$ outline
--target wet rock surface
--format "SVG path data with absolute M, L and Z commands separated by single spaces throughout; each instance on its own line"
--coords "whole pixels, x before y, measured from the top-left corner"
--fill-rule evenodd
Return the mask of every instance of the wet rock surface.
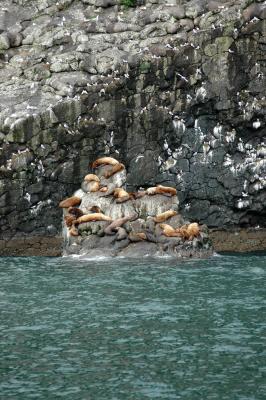
M 104 172 L 110 168 L 106 164 L 96 169 L 95 174 L 89 174 L 89 179 L 99 180 L 99 190 L 94 192 L 77 190 L 71 198 L 61 201 L 60 206 L 63 210 L 63 224 L 64 246 L 63 254 L 88 257 L 100 256 L 137 258 L 147 256 L 154 257 L 170 256 L 178 258 L 201 257 L 208 257 L 213 253 L 207 227 L 196 224 L 191 224 L 178 213 L 178 200 L 175 189 L 169 187 L 157 186 L 141 192 L 141 198 L 138 192 L 130 193 L 130 198 L 125 197 L 126 173 L 125 169 L 116 173 L 108 179 L 104 178 Z M 114 182 L 119 182 L 121 186 L 117 186 L 110 192 L 102 193 L 100 187 L 111 187 Z M 119 203 L 120 199 L 115 193 L 123 192 L 122 203 Z M 68 207 L 75 202 L 77 207 Z M 190 227 L 195 227 L 191 231 Z
M 0 239 L 7 240 L 30 236 L 56 237 L 61 231 L 61 214 L 57 206 L 61 199 L 70 195 L 78 189 L 90 163 L 99 155 L 119 155 L 119 159 L 126 165 L 128 190 L 135 190 L 158 184 L 175 187 L 178 191 L 179 209 L 185 217 L 214 228 L 247 227 L 265 227 L 266 148 L 265 143 L 265 4 L 261 1 L 152 1 L 137 2 L 137 7 L 125 9 L 119 1 L 69 0 L 2 0 L 0 14 Z

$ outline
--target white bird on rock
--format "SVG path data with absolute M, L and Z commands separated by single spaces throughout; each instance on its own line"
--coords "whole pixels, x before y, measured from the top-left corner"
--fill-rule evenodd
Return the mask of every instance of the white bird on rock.
M 258 129 L 260 128 L 261 124 L 260 120 L 258 119 L 254 122 L 253 123 L 253 128 L 257 130 Z

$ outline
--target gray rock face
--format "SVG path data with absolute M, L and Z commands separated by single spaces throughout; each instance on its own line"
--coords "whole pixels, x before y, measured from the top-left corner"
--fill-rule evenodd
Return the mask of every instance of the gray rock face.
M 30 235 L 54 236 L 61 231 L 61 214 L 57 206 L 61 199 L 74 193 L 89 170 L 89 165 L 97 156 L 112 155 L 119 158 L 128 169 L 127 191 L 159 184 L 177 188 L 181 211 L 187 218 L 213 227 L 248 226 L 265 226 L 266 183 L 265 94 L 265 6 L 263 2 L 238 1 L 143 1 L 135 8 L 124 8 L 115 0 L 83 0 L 78 2 L 70 0 L 1 0 L 0 16 L 0 239 Z

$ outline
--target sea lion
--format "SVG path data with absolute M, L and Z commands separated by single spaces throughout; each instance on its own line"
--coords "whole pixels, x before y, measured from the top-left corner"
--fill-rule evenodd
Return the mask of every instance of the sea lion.
M 112 219 L 108 216 L 105 215 L 101 213 L 90 213 L 92 214 L 87 214 L 82 216 L 77 219 L 77 224 L 94 221 L 112 221 Z
M 92 168 L 94 169 L 100 166 L 101 165 L 111 165 L 113 166 L 119 164 L 119 161 L 111 157 L 103 157 L 96 160 L 92 163 Z
M 155 216 L 153 219 L 156 223 L 162 223 L 171 217 L 177 215 L 177 212 L 173 210 L 169 210 L 167 211 L 162 213 Z
M 76 217 L 73 215 L 65 215 L 64 218 L 65 223 L 67 227 L 71 227 L 74 222 L 75 220 L 76 222 Z
M 80 209 L 76 207 L 71 207 L 67 210 L 68 212 L 68 214 L 70 214 L 76 217 L 77 218 L 83 215 L 84 214 L 81 209 Z
M 198 237 L 200 233 L 200 228 L 198 224 L 199 223 L 190 223 L 187 228 L 187 231 L 190 237 Z
M 90 187 L 90 192 L 95 192 L 99 191 L 100 187 L 100 186 L 99 182 L 95 181 L 89 183 Z
M 161 185 L 157 185 L 156 187 L 152 187 L 147 189 L 146 192 L 149 195 L 161 194 L 167 196 L 172 196 L 176 195 L 177 192 L 175 188 L 163 186 Z
M 176 231 L 179 235 L 181 237 L 185 240 L 191 240 L 196 237 L 198 237 L 200 233 L 200 229 L 198 223 L 192 223 L 190 224 L 184 225 L 176 230 Z
M 116 203 L 121 204 L 119 203 L 123 203 L 131 199 L 132 198 L 129 194 L 126 196 L 124 196 L 118 199 L 116 199 Z
M 129 240 L 132 242 L 137 242 L 145 240 L 147 240 L 147 237 L 145 233 L 144 232 L 140 232 L 136 233 L 130 232 L 128 236 Z
M 113 196 L 116 198 L 120 198 L 128 195 L 128 191 L 127 193 L 124 189 L 120 188 L 114 188 L 113 191 Z
M 183 240 L 187 240 L 189 237 L 187 233 L 187 229 L 188 225 L 187 224 L 182 226 L 181 227 L 176 229 L 176 233 L 177 231 L 179 238 L 180 236 Z
M 59 205 L 60 208 L 65 208 L 74 207 L 80 205 L 81 201 L 82 201 L 81 198 L 80 198 L 76 196 L 72 196 L 60 202 Z
M 160 224 L 160 228 L 163 230 L 162 233 L 164 236 L 171 237 L 176 237 L 180 236 L 180 233 L 176 231 L 173 227 L 167 224 Z
M 82 190 L 86 192 L 95 192 L 99 191 L 100 187 L 100 183 L 97 181 L 86 181 L 84 180 L 81 185 Z
M 116 199 L 116 203 L 122 203 L 129 200 L 131 198 L 132 198 L 130 194 L 123 189 L 121 188 L 115 188 L 113 192 L 113 195 Z
M 129 221 L 133 221 L 138 218 L 138 214 L 134 214 L 136 215 L 133 215 L 126 217 L 119 218 L 115 220 L 104 229 L 105 234 L 110 235 L 114 235 L 115 233 L 116 228 L 120 227 L 124 224 Z
M 84 177 L 84 181 L 89 182 L 93 181 L 97 182 L 100 182 L 100 180 L 98 176 L 94 174 L 88 174 Z
M 79 234 L 78 230 L 77 229 L 73 224 L 71 228 L 69 231 L 70 236 L 78 236 Z
M 116 173 L 121 171 L 125 169 L 125 166 L 121 163 L 117 163 L 119 164 L 115 164 L 110 170 L 105 172 L 104 175 L 105 178 L 108 179 L 114 175 Z

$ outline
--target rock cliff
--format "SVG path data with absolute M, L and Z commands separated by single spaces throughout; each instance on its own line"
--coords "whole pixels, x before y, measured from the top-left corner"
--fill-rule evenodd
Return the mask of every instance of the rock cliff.
M 0 12 L 0 240 L 21 239 L 28 236 L 54 237 L 61 233 L 61 213 L 57 206 L 61 199 L 73 194 L 88 171 L 88 164 L 98 156 L 109 155 L 119 158 L 126 166 L 128 173 L 128 189 L 133 190 L 158 184 L 177 187 L 180 204 L 179 208 L 186 218 L 214 228 L 247 227 L 265 226 L 266 175 L 265 106 L 265 51 L 266 45 L 265 28 L 266 2 L 207 0 L 188 1 L 170 0 L 132 1 L 136 7 L 125 7 L 120 0 L 2 0 Z

